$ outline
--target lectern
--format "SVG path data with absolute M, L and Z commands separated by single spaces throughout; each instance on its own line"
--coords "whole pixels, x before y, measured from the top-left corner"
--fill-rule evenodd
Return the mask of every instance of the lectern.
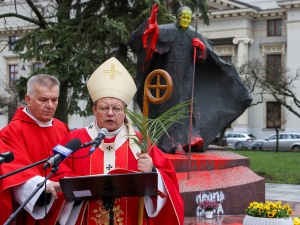
M 145 172 L 134 173 L 101 175 L 93 175 L 76 177 L 62 178 L 59 182 L 61 186 L 63 192 L 66 199 L 70 201 L 86 200 L 90 199 L 92 200 L 101 199 L 103 202 L 106 210 L 111 210 L 109 211 L 110 221 L 110 225 L 114 225 L 114 217 L 113 210 L 114 202 L 115 198 L 127 197 L 150 196 L 157 196 L 157 172 L 151 172 L 147 173 Z

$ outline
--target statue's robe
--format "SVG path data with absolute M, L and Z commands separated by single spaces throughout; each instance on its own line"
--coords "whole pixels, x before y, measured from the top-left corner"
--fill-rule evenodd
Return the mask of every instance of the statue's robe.
M 195 32 L 195 28 L 189 27 L 186 30 L 180 29 L 176 23 L 161 25 L 158 26 L 159 32 L 158 38 L 155 45 L 155 49 L 146 63 L 147 47 L 143 48 L 143 34 L 147 28 L 148 18 L 140 26 L 137 30 L 132 33 L 129 41 L 129 45 L 133 52 L 137 54 L 137 61 L 136 82 L 138 90 L 136 96 L 137 102 L 142 111 L 143 103 L 144 83 L 147 76 L 155 69 L 162 69 L 168 72 L 172 78 L 173 86 L 173 90 L 171 96 L 165 103 L 159 105 L 149 104 L 149 118 L 155 118 L 163 113 L 167 110 L 181 102 L 191 99 L 191 94 L 193 89 L 194 106 L 193 110 L 192 131 L 191 143 L 193 152 L 199 152 L 204 151 L 222 129 L 235 120 L 251 105 L 252 98 L 248 89 L 241 79 L 234 65 L 227 63 L 216 55 L 213 50 L 212 44 L 200 34 Z M 179 123 L 175 123 L 168 131 L 169 137 L 164 134 L 157 144 L 159 148 L 168 153 L 174 153 L 177 151 L 188 151 L 190 140 L 190 118 L 185 118 Z M 192 40 L 195 36 L 201 40 L 206 46 L 206 54 L 203 56 L 201 51 L 197 50 L 195 65 L 193 60 L 194 50 L 192 44 Z M 194 76 L 194 84 L 193 81 L 193 71 L 195 71 Z M 203 138 L 203 143 L 199 144 Z M 146 42 L 150 43 L 151 39 Z

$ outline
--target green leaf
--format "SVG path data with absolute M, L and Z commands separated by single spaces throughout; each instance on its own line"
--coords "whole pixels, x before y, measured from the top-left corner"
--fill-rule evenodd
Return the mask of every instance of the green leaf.
M 150 151 L 151 149 L 158 141 L 163 134 L 168 134 L 168 129 L 175 123 L 181 123 L 180 120 L 186 118 L 190 118 L 190 108 L 192 101 L 188 100 L 178 104 L 168 110 L 155 119 L 151 119 L 139 114 L 125 108 L 125 112 L 128 117 L 133 123 L 141 134 L 142 137 L 140 142 L 137 141 L 136 137 L 131 137 L 140 148 L 144 152 Z

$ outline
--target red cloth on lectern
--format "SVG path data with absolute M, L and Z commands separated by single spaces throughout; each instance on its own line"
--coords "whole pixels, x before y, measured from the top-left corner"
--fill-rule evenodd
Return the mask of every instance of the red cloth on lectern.
M 175 171 L 171 163 L 156 146 L 149 153 L 153 160 L 153 164 L 162 176 L 165 185 L 168 191 L 167 201 L 161 212 L 154 218 L 149 218 L 145 210 L 144 214 L 144 224 L 183 224 L 184 215 L 183 206 L 183 200 L 179 192 L 179 187 Z M 68 158 L 60 164 L 60 168 L 56 175 L 58 179 L 67 175 L 72 175 L 70 168 L 76 173 L 74 174 L 81 176 L 93 174 L 103 174 L 103 151 L 97 148 L 89 157 L 81 158 L 79 162 L 76 158 L 82 157 L 87 155 L 91 147 L 87 147 L 75 152 L 72 158 Z M 138 197 L 126 198 L 116 199 L 116 203 L 113 207 L 118 210 L 115 213 L 115 221 L 121 221 L 125 224 L 135 225 L 137 222 Z M 121 168 L 129 170 L 137 171 L 137 161 L 128 147 L 128 140 L 116 150 L 116 169 Z M 108 214 L 103 207 L 102 201 L 93 201 L 94 207 L 96 206 L 96 208 L 90 208 L 90 212 L 97 212 L 93 215 L 87 216 L 85 215 L 84 223 L 93 224 L 108 224 L 109 215 Z M 78 137 L 83 144 L 92 140 L 85 129 L 73 130 L 63 141 L 62 145 L 73 139 Z M 114 139 L 106 139 L 105 137 L 104 142 L 106 143 L 114 141 Z M 96 218 L 97 213 L 99 223 L 93 222 Z M 89 207 L 92 207 L 90 203 Z
M 37 162 L 46 159 L 50 156 L 50 150 L 59 143 L 62 138 L 69 132 L 68 127 L 63 123 L 57 119 L 53 119 L 53 126 L 49 127 L 39 127 L 27 114 L 22 111 L 23 107 L 17 108 L 17 110 L 11 122 L 1 130 L 0 136 L 4 144 L 0 148 L 2 152 L 10 151 L 14 153 L 14 160 L 9 163 L 5 163 L 0 166 L 0 174 L 3 175 Z M 29 179 L 39 175 L 44 177 L 46 172 L 42 169 L 44 162 L 42 164 L 0 180 L 0 224 L 3 224 L 8 218 L 17 208 L 12 209 L 12 204 L 13 202 L 10 187 L 16 186 L 25 182 Z M 64 198 L 60 195 L 60 199 L 55 200 L 52 210 L 48 214 L 48 224 L 54 224 L 59 213 L 63 202 L 64 202 Z M 18 224 L 35 224 L 36 221 L 23 209 L 18 215 Z M 39 224 L 44 224 L 45 221 L 39 220 Z

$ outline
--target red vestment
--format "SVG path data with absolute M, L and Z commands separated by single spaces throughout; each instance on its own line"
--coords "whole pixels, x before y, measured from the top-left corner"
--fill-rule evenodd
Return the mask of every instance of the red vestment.
M 9 163 L 2 164 L 0 168 L 1 175 L 7 174 L 11 172 L 47 158 L 50 156 L 51 149 L 58 144 L 61 140 L 69 131 L 68 127 L 63 123 L 57 119 L 53 119 L 53 126 L 47 127 L 41 127 L 35 122 L 25 113 L 22 111 L 23 107 L 17 108 L 17 110 L 11 122 L 1 130 L 0 136 L 6 147 L 10 149 L 1 149 L 1 151 L 12 151 L 14 154 L 14 160 Z M 10 190 L 11 187 L 21 184 L 38 175 L 44 177 L 45 175 L 45 170 L 43 170 L 43 162 L 42 164 L 5 178 L 0 181 L 0 224 L 3 224 L 16 209 L 13 209 L 12 204 L 13 202 Z M 52 208 L 56 210 L 50 210 L 47 217 L 48 221 L 48 224 L 54 224 L 65 199 L 61 196 L 57 201 L 56 199 Z M 24 209 L 18 215 L 18 224 L 35 224 L 36 220 L 31 217 Z M 44 221 L 40 220 L 38 224 L 43 224 Z
M 129 147 L 128 140 L 127 140 L 115 149 L 114 162 L 109 164 L 107 161 L 111 160 L 111 157 L 104 160 L 104 151 L 102 148 L 105 144 L 102 142 L 100 146 L 92 154 L 88 156 L 89 151 L 91 147 L 84 148 L 77 151 L 60 164 L 60 168 L 55 175 L 58 179 L 65 176 L 73 176 L 73 170 L 76 175 L 83 176 L 93 174 L 103 174 L 105 169 L 113 165 L 113 169 L 126 169 L 134 171 L 137 171 L 137 161 Z M 180 194 L 178 183 L 175 171 L 171 163 L 156 146 L 150 150 L 149 154 L 152 158 L 154 165 L 161 175 L 168 194 L 166 203 L 157 216 L 150 219 L 144 209 L 144 224 L 179 224 L 179 225 L 183 224 L 184 215 L 183 204 L 183 200 Z M 126 198 L 116 199 L 114 207 L 114 218 L 115 224 L 133 225 L 137 224 L 138 197 Z M 97 201 L 91 201 L 85 212 L 85 215 L 82 224 L 98 224 L 96 225 L 108 224 L 109 220 L 108 211 L 105 210 L 101 200 Z M 68 135 L 63 141 L 62 145 L 75 138 L 81 139 L 82 144 L 93 140 L 90 136 L 87 130 L 92 128 L 95 124 L 91 124 L 86 130 L 85 128 L 72 131 Z M 105 138 L 103 142 L 117 142 L 114 138 L 110 139 Z M 79 160 L 75 158 L 80 158 Z

